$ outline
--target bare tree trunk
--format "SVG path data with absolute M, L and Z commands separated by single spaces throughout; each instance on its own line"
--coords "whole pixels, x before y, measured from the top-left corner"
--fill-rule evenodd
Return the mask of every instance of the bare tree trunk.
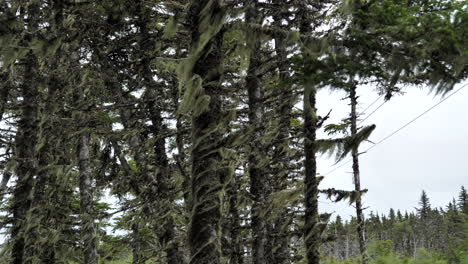
M 353 178 L 356 192 L 359 193 L 355 202 L 357 222 L 357 229 L 359 244 L 360 251 L 363 264 L 367 264 L 369 260 L 366 247 L 365 226 L 365 222 L 362 205 L 361 190 L 360 178 L 360 174 L 358 152 L 358 145 L 354 145 L 352 149 L 352 160 Z M 351 106 L 351 136 L 356 136 L 358 131 L 357 130 L 357 109 L 356 111 L 357 103 L 356 86 L 353 82 L 350 92 Z M 350 81 L 354 82 L 353 80 Z
M 83 242 L 84 264 L 98 264 L 97 237 L 97 230 L 96 230 L 93 207 L 92 172 L 90 157 L 89 144 L 90 138 L 89 134 L 85 133 L 80 136 L 79 141 L 79 164 L 80 178 L 79 182 L 80 188 L 80 200 L 82 239 Z

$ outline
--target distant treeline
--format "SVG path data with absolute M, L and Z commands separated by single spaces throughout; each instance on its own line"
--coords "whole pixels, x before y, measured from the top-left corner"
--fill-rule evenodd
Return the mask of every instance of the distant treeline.
M 430 252 L 436 253 L 450 263 L 468 263 L 468 214 L 467 193 L 466 188 L 462 187 L 457 199 L 453 199 L 445 208 L 432 208 L 429 198 L 425 191 L 422 192 L 419 204 L 415 212 L 401 212 L 400 210 L 390 209 L 389 213 L 381 215 L 371 212 L 369 217 L 365 220 L 368 240 L 371 246 L 369 252 L 370 256 L 376 258 L 391 254 L 403 257 L 417 258 L 428 254 L 422 253 L 421 249 Z M 336 238 L 333 242 L 323 245 L 324 255 L 330 258 L 342 261 L 359 255 L 359 247 L 356 232 L 356 221 L 355 217 L 348 221 L 343 221 L 341 217 L 337 216 L 335 221 L 330 224 L 329 230 Z

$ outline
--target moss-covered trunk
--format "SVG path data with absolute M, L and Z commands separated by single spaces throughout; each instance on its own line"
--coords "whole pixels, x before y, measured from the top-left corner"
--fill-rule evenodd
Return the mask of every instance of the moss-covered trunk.
M 204 105 L 192 105 L 192 132 L 191 171 L 192 175 L 191 184 L 192 208 L 189 232 L 190 264 L 220 263 L 220 198 L 222 187 L 222 177 L 225 173 L 222 167 L 221 145 L 222 131 L 221 79 L 223 70 L 221 64 L 223 56 L 222 52 L 223 32 L 218 29 L 223 21 L 221 13 L 223 12 L 222 1 L 216 0 L 193 0 L 189 6 L 188 21 L 191 33 L 191 58 L 194 67 L 188 70 L 190 75 L 200 80 L 202 84 L 198 82 L 192 83 L 186 92 L 198 90 L 190 100 Z
M 260 40 L 254 37 L 250 54 L 250 60 L 246 78 L 246 87 L 248 95 L 248 110 L 249 124 L 252 130 L 251 139 L 249 144 L 248 163 L 248 170 L 250 178 L 250 191 L 253 202 L 251 212 L 252 246 L 252 262 L 255 264 L 262 264 L 267 263 L 267 218 L 265 210 L 267 197 L 267 177 L 262 160 L 266 154 L 262 145 L 262 138 L 265 128 L 264 120 L 262 82 L 257 72 L 261 64 L 261 59 Z M 257 1 L 252 1 L 246 13 L 246 21 L 249 23 L 255 23 L 258 16 Z
M 6 103 L 8 102 L 8 99 L 11 87 L 11 83 L 9 79 L 9 73 L 0 73 L 0 121 L 2 121 L 5 110 Z
M 168 157 L 166 151 L 165 127 L 162 116 L 163 108 L 164 95 L 164 89 L 155 83 L 151 65 L 151 60 L 145 54 L 154 50 L 154 44 L 151 40 L 150 32 L 148 28 L 150 21 L 147 12 L 144 12 L 144 1 L 138 3 L 137 13 L 139 14 L 138 26 L 141 32 L 141 38 L 140 45 L 143 50 L 141 54 L 141 58 L 142 82 L 146 88 L 146 92 L 149 97 L 148 112 L 149 118 L 152 124 L 151 131 L 155 138 L 155 142 L 153 146 L 155 156 L 154 163 L 156 170 L 157 193 L 150 193 L 152 200 L 155 200 L 158 207 L 159 215 L 164 217 L 162 225 L 156 232 L 160 242 L 165 251 L 168 264 L 178 264 L 183 263 L 182 251 L 180 249 L 180 244 L 177 239 L 175 222 L 172 208 L 176 206 L 175 201 L 174 188 L 169 165 Z
M 231 181 L 230 186 L 228 193 L 229 199 L 229 217 L 228 215 L 229 227 L 230 245 L 229 252 L 229 263 L 236 264 L 242 264 L 244 261 L 243 256 L 243 251 L 244 245 L 242 242 L 243 239 L 241 231 L 241 222 L 238 207 L 238 190 L 240 189 L 240 185 L 236 176 L 234 176 Z
M 304 109 L 304 148 L 305 158 L 304 162 L 305 170 L 305 203 L 305 214 L 304 239 L 306 251 L 307 264 L 320 264 L 320 255 L 319 250 L 321 242 L 321 238 L 320 217 L 318 209 L 318 205 L 319 185 L 320 179 L 317 175 L 317 163 L 316 159 L 317 147 L 316 136 L 318 119 L 316 105 L 316 88 L 312 78 L 314 71 L 312 65 L 313 57 L 306 48 L 302 48 L 303 64 L 303 77 L 304 97 L 303 101 Z M 311 25 L 312 23 L 311 16 L 308 11 L 307 6 L 304 4 L 300 6 L 300 32 L 305 36 L 309 36 L 312 31 Z M 304 45 L 308 45 L 306 40 Z
M 9 73 L 0 73 L 0 121 L 4 120 L 3 119 L 3 116 L 5 112 L 5 107 L 8 101 L 8 99 L 11 87 L 11 83 L 9 80 Z M 2 177 L 0 184 L 0 203 L 3 201 L 9 180 L 11 179 L 12 174 L 8 168 L 3 168 L 3 172 Z
M 94 216 L 93 203 L 92 171 L 89 146 L 90 142 L 90 135 L 86 132 L 79 136 L 78 155 L 78 159 L 80 175 L 79 181 L 80 195 L 81 230 L 83 246 L 84 262 L 86 264 L 98 264 L 97 237 L 97 233 Z
M 304 237 L 308 264 L 319 264 L 320 260 L 319 249 L 321 241 L 321 235 L 319 226 L 318 197 L 319 190 L 318 192 L 319 179 L 316 174 L 316 152 L 317 148 L 316 143 L 316 133 L 317 125 L 316 110 L 315 106 L 316 102 L 316 94 L 315 87 L 311 86 L 306 86 L 304 96 L 304 129 L 305 137 L 304 141 L 305 159 L 305 216 Z
M 37 58 L 30 52 L 22 61 L 25 66 L 24 71 L 24 78 L 20 88 L 23 99 L 21 107 L 21 117 L 18 123 L 18 130 L 16 138 L 16 150 L 17 166 L 16 171 L 17 179 L 15 188 L 13 194 L 13 217 L 15 220 L 11 231 L 12 245 L 12 264 L 23 264 L 25 261 L 24 257 L 25 241 L 27 221 L 27 214 L 32 202 L 32 190 L 34 183 L 36 172 L 37 157 L 35 150 L 37 144 L 38 126 L 38 122 L 37 118 L 38 112 L 38 90 L 36 82 L 39 75 Z
M 2 179 L 0 183 L 0 203 L 2 202 L 6 192 L 8 183 L 11 178 L 12 174 L 7 168 L 3 170 Z
M 132 225 L 131 227 L 132 231 L 131 235 L 132 239 L 131 243 L 132 251 L 132 264 L 143 264 L 143 259 L 141 255 L 142 254 L 141 247 L 142 241 L 140 231 L 140 226 L 139 224 L 136 220 Z
M 176 236 L 176 229 L 172 209 L 175 205 L 174 187 L 172 181 L 171 181 L 168 158 L 166 152 L 166 145 L 164 133 L 164 126 L 161 111 L 154 103 L 149 109 L 150 115 L 150 119 L 153 125 L 152 127 L 152 131 L 156 139 L 154 146 L 155 160 L 155 165 L 157 169 L 156 175 L 156 179 L 159 185 L 156 199 L 158 200 L 160 215 L 166 217 L 163 219 L 162 228 L 157 233 L 160 243 L 165 249 L 168 264 L 179 264 L 183 262 L 183 258 L 179 249 L 180 246 Z
M 292 88 L 288 83 L 290 68 L 287 56 L 287 43 L 283 36 L 279 35 L 274 37 L 278 76 L 279 106 L 277 112 L 279 118 L 278 131 L 273 159 L 275 163 L 273 179 L 274 185 L 274 192 L 280 192 L 288 188 L 288 179 L 291 165 L 291 153 L 290 155 L 291 143 L 290 136 L 292 112 L 294 97 Z M 278 215 L 273 216 L 275 228 L 271 232 L 269 240 L 272 241 L 272 256 L 271 261 L 276 264 L 282 264 L 289 263 L 290 256 L 289 239 L 289 229 L 292 219 L 287 207 L 281 210 Z M 283 9 L 278 9 L 274 15 L 274 25 L 279 28 L 284 30 L 288 30 L 288 25 L 283 25 L 283 21 L 291 14 Z M 274 3 L 281 5 L 281 0 Z

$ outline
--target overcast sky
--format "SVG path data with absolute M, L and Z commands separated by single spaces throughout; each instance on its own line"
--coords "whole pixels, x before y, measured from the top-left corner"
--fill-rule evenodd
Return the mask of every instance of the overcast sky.
M 361 177 L 362 188 L 370 189 L 364 197 L 364 207 L 368 207 L 366 214 L 372 211 L 387 214 L 390 208 L 412 211 L 417 205 L 421 191 L 426 190 L 433 206 L 445 207 L 452 198 L 458 195 L 461 185 L 468 186 L 468 125 L 466 121 L 468 116 L 468 87 L 466 87 L 431 111 L 398 133 L 360 157 Z M 430 94 L 428 89 L 424 90 L 417 88 L 406 88 L 404 95 L 394 97 L 362 124 L 376 124 L 377 128 L 370 137 L 371 141 L 376 142 L 393 132 L 441 100 L 441 97 Z M 340 92 L 330 92 L 324 90 L 319 93 L 318 102 L 319 114 L 324 115 L 333 107 L 332 117 L 329 122 L 338 122 L 348 114 L 349 108 L 341 99 L 346 95 Z M 321 188 L 332 187 L 353 190 L 351 162 L 325 177 L 322 183 Z M 321 211 L 334 212 L 346 218 L 354 214 L 354 209 L 343 202 L 336 205 L 322 199 L 320 205 Z M 379 97 L 371 88 L 359 88 L 360 102 L 360 110 L 364 109 Z M 318 172 L 324 174 L 335 168 L 333 159 L 329 159 L 325 156 L 319 159 Z M 383 102 L 382 98 L 367 111 L 369 113 Z M 367 149 L 372 143 L 365 143 L 359 150 Z M 457 84 L 455 89 L 460 88 L 464 84 Z

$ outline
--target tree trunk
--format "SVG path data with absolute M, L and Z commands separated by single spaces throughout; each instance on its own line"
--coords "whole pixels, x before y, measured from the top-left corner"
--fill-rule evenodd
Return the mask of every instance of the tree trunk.
M 320 264 L 320 255 L 319 250 L 321 242 L 321 233 L 320 218 L 318 208 L 318 200 L 319 190 L 318 188 L 320 180 L 316 173 L 317 169 L 316 154 L 317 150 L 316 135 L 318 118 L 316 108 L 316 88 L 310 77 L 315 72 L 310 64 L 313 59 L 306 49 L 302 49 L 303 58 L 304 84 L 304 132 L 305 172 L 305 215 L 304 238 L 306 250 L 307 264 Z M 311 30 L 311 17 L 304 2 L 301 6 L 300 30 L 301 34 L 306 35 L 310 34 Z
M 42 147 L 36 148 L 37 170 L 37 177 L 34 184 L 32 192 L 33 199 L 30 210 L 28 212 L 28 236 L 25 242 L 25 263 L 35 263 L 37 262 L 51 264 L 55 263 L 56 242 L 49 239 L 40 239 L 53 233 L 60 234 L 60 223 L 57 218 L 58 206 L 53 199 L 60 187 L 57 181 L 57 173 L 50 169 L 53 166 L 57 166 L 57 159 L 65 159 L 65 157 L 58 157 L 56 150 L 62 147 L 59 138 L 65 130 L 57 128 L 57 123 L 54 117 L 58 116 L 57 110 L 62 106 L 59 102 L 60 92 L 63 87 L 63 76 L 59 76 L 56 72 L 52 71 L 47 77 L 47 92 L 42 94 L 43 103 L 41 109 L 38 113 L 37 119 L 39 124 L 38 129 L 37 145 Z M 57 61 L 62 54 L 56 54 L 56 57 L 50 59 L 46 67 L 49 69 L 54 69 L 58 68 Z M 60 12 L 59 7 L 54 7 L 59 14 Z
M 190 214 L 191 208 L 190 185 L 191 180 L 190 175 L 186 168 L 187 164 L 186 160 L 185 139 L 186 135 L 183 130 L 184 129 L 184 125 L 182 116 L 176 114 L 176 132 L 175 141 L 176 145 L 177 153 L 174 157 L 176 163 L 179 171 L 183 178 L 182 186 L 183 190 L 184 208 L 185 206 L 186 215 Z M 179 103 L 179 90 L 175 82 L 173 88 L 173 100 L 175 109 L 178 109 Z
M 316 143 L 316 128 L 317 122 L 315 105 L 316 101 L 315 95 L 316 95 L 315 87 L 311 86 L 306 86 L 304 96 L 304 105 L 305 153 L 305 219 L 304 234 L 307 258 L 308 264 L 319 264 L 320 260 L 319 248 L 321 241 L 321 237 L 318 207 L 318 187 L 320 180 L 316 174 L 316 152 L 317 148 Z
M 7 73 L 0 73 L 0 123 L 3 119 L 3 117 L 5 110 L 5 105 L 7 104 L 10 90 L 11 83 L 9 80 L 9 74 Z M 3 171 L 2 179 L 0 183 L 0 203 L 2 202 L 6 192 L 8 183 L 12 175 L 8 168 L 4 168 Z
M 97 231 L 95 225 L 93 206 L 92 173 L 90 158 L 89 144 L 90 138 L 89 134 L 85 133 L 80 136 L 79 141 L 79 163 L 80 179 L 79 178 L 80 193 L 81 226 L 81 231 L 83 244 L 84 264 L 98 264 L 97 237 Z
M 189 232 L 190 264 L 216 264 L 220 263 L 220 193 L 223 187 L 223 177 L 225 172 L 222 166 L 221 146 L 222 132 L 220 125 L 222 121 L 221 91 L 220 87 L 222 72 L 221 61 L 223 56 L 222 52 L 223 32 L 215 30 L 211 35 L 206 36 L 214 27 L 218 27 L 224 20 L 223 15 L 224 11 L 220 0 L 193 0 L 190 5 L 188 13 L 188 18 L 191 34 L 191 44 L 192 54 L 190 59 L 195 60 L 192 68 L 188 70 L 195 76 L 199 76 L 202 82 L 200 87 L 191 87 L 187 89 L 201 89 L 191 98 L 196 102 L 204 102 L 208 104 L 206 108 L 198 105 L 193 107 L 192 122 L 192 179 L 191 183 L 192 199 L 192 211 Z M 198 85 L 192 82 L 192 86 Z
M 48 156 L 50 155 L 49 150 L 49 143 L 45 143 L 44 147 L 41 148 L 40 153 L 37 154 L 38 163 L 37 170 L 37 178 L 33 187 L 32 194 L 34 198 L 31 203 L 31 207 L 28 211 L 28 235 L 25 241 L 24 259 L 24 263 L 27 264 L 35 263 L 35 260 L 43 258 L 42 252 L 51 247 L 48 240 L 40 240 L 40 233 L 53 228 L 50 223 L 46 224 L 45 221 L 50 220 L 54 223 L 53 219 L 44 220 L 48 217 L 47 212 L 46 190 L 49 179 L 49 172 L 46 168 L 50 163 Z M 39 141 L 44 141 L 44 139 L 39 139 Z M 40 134 L 42 134 L 42 130 Z
M 260 40 L 254 39 L 253 48 L 250 55 L 250 61 L 246 78 L 246 87 L 248 94 L 248 108 L 249 124 L 253 131 L 250 143 L 250 151 L 248 157 L 248 170 L 250 178 L 250 192 L 252 196 L 253 203 L 251 211 L 252 245 L 252 260 L 253 264 L 263 264 L 267 263 L 266 257 L 267 231 L 267 226 L 265 213 L 261 211 L 265 209 L 267 194 L 267 178 L 261 161 L 265 154 L 262 147 L 262 143 L 261 139 L 264 133 L 263 114 L 263 96 L 261 80 L 257 74 L 257 70 L 261 64 L 260 57 Z M 257 1 L 253 1 L 246 13 L 246 22 L 255 23 L 255 16 L 258 16 L 256 5 Z
M 288 188 L 288 179 L 291 165 L 290 148 L 291 143 L 290 138 L 291 121 L 294 96 L 291 86 L 287 84 L 290 70 L 287 55 L 287 47 L 286 40 L 281 36 L 275 36 L 275 47 L 278 69 L 278 81 L 280 85 L 279 89 L 279 109 L 278 114 L 279 118 L 278 131 L 273 159 L 275 163 L 274 185 L 274 192 L 279 192 Z M 273 244 L 271 261 L 277 264 L 282 264 L 289 263 L 290 254 L 289 243 L 289 232 L 290 222 L 292 221 L 291 217 L 288 213 L 288 208 L 283 208 L 278 215 L 274 216 L 274 229 L 269 236 Z M 289 13 L 280 13 L 285 11 L 281 7 L 274 15 L 274 25 L 279 28 L 286 30 L 282 24 L 283 19 L 289 15 Z M 282 1 L 276 0 L 276 4 L 283 5 Z
M 353 178 L 356 192 L 359 193 L 355 202 L 357 222 L 357 229 L 359 244 L 360 251 L 363 264 L 368 264 L 368 258 L 366 246 L 365 229 L 365 223 L 362 205 L 361 191 L 360 178 L 360 174 L 358 152 L 358 145 L 354 145 L 352 149 L 352 160 Z M 351 136 L 356 136 L 358 131 L 357 130 L 357 113 L 356 108 L 357 104 L 356 85 L 353 83 L 350 91 L 351 107 Z
M 21 96 L 23 97 L 21 118 L 18 123 L 18 130 L 16 138 L 16 146 L 17 166 L 16 170 L 17 180 L 13 195 L 13 217 L 15 220 L 12 227 L 11 236 L 13 243 L 11 264 L 24 264 L 25 235 L 26 237 L 25 229 L 27 225 L 27 214 L 31 206 L 32 200 L 32 190 L 36 173 L 36 169 L 37 159 L 35 151 L 37 142 L 38 128 L 37 122 L 38 108 L 38 92 L 36 83 L 38 76 L 38 65 L 37 58 L 30 52 L 22 62 L 25 66 L 25 74 L 23 82 L 21 86 Z
M 10 171 L 8 169 L 4 169 L 3 176 L 2 174 L 2 179 L 0 183 L 0 203 L 2 202 L 7 190 L 7 186 L 10 179 L 12 175 Z
M 240 230 L 241 227 L 240 222 L 240 218 L 238 210 L 238 190 L 240 187 L 237 181 L 237 177 L 234 175 L 231 182 L 229 192 L 229 207 L 230 229 L 230 237 L 231 241 L 230 246 L 230 257 L 229 255 L 230 264 L 243 264 L 243 247 L 242 238 Z
M 159 207 L 160 215 L 165 217 L 163 218 L 164 223 L 160 232 L 158 232 L 159 240 L 161 244 L 165 249 L 168 264 L 180 264 L 183 260 L 176 237 L 175 221 L 171 211 L 171 205 L 175 200 L 174 193 L 170 175 L 168 158 L 166 152 L 166 144 L 164 134 L 163 136 L 164 128 L 163 120 L 161 113 L 156 104 L 151 104 L 154 106 L 149 108 L 150 119 L 153 125 L 152 130 L 153 134 L 156 139 L 154 146 L 155 158 L 155 166 L 157 170 L 156 175 L 156 180 L 158 183 L 158 192 L 157 194 L 160 206 Z M 154 101 L 157 97 L 152 97 Z
M 132 234 L 131 232 L 132 238 L 132 264 L 143 264 L 142 260 L 141 251 L 141 240 L 140 231 L 139 233 L 140 226 L 138 222 L 134 222 L 133 224 L 132 222 Z
M 0 73 L 0 120 L 1 122 L 3 119 L 3 115 L 5 111 L 5 105 L 7 104 L 10 91 L 11 87 L 11 83 L 9 80 L 9 73 Z
M 165 130 L 162 115 L 161 105 L 158 101 L 163 101 L 164 89 L 155 83 L 151 67 L 151 60 L 145 56 L 143 51 L 141 60 L 142 74 L 142 80 L 144 84 L 151 103 L 148 106 L 148 112 L 152 125 L 152 133 L 155 139 L 153 147 L 155 156 L 154 165 L 156 169 L 156 181 L 159 185 L 154 188 L 150 188 L 152 193 L 150 193 L 151 199 L 155 200 L 160 216 L 164 216 L 162 227 L 156 231 L 159 240 L 165 251 L 168 264 L 179 264 L 183 262 L 183 258 L 180 250 L 180 246 L 176 236 L 176 227 L 171 207 L 175 206 L 174 186 L 171 182 L 171 174 L 166 149 Z M 144 1 L 137 2 L 139 16 L 138 25 L 140 29 L 142 38 L 140 45 L 144 51 L 152 50 L 154 47 L 148 27 L 150 19 L 144 11 Z

